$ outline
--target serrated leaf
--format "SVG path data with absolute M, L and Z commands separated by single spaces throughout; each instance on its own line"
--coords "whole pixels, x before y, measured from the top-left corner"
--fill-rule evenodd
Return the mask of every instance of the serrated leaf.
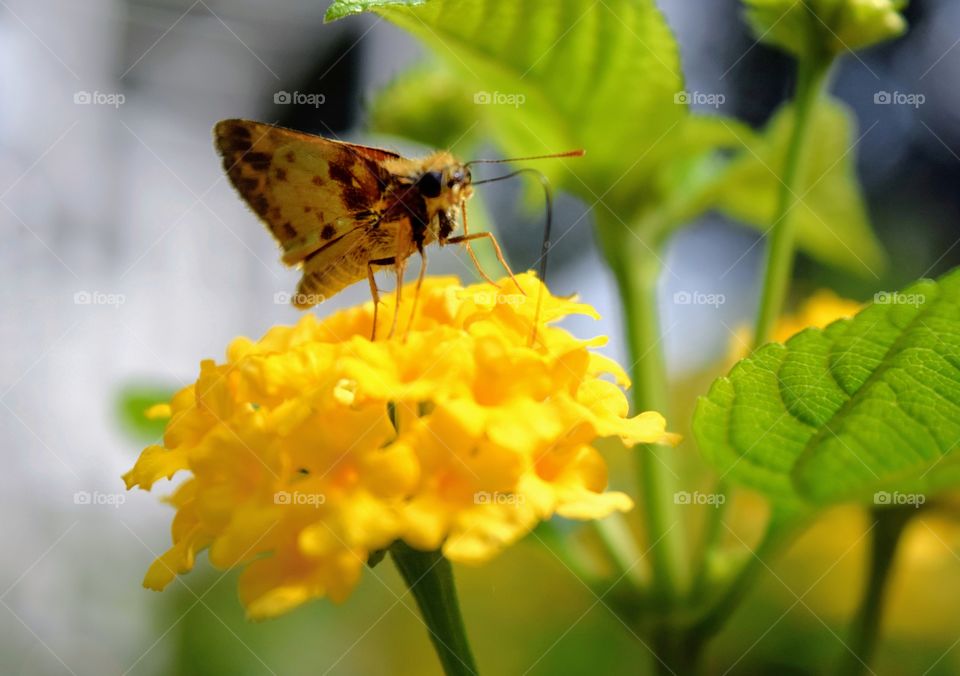
M 489 134 L 512 155 L 537 154 L 579 147 L 587 149 L 585 158 L 537 163 L 554 183 L 597 207 L 600 227 L 614 228 L 641 223 L 649 213 L 670 220 L 666 228 L 689 222 L 721 201 L 726 211 L 763 230 L 770 227 L 779 180 L 756 161 L 754 151 L 774 164 L 789 121 L 782 115 L 763 141 L 741 123 L 721 115 L 692 113 L 685 95 L 677 45 L 663 17 L 652 0 L 613 0 L 601 3 L 573 0 L 548 3 L 519 3 L 502 0 L 426 0 L 419 2 L 368 0 L 364 2 L 334 2 L 328 17 L 335 18 L 367 8 L 382 15 L 429 43 L 454 75 L 419 75 L 392 86 L 374 108 L 379 125 L 407 130 L 414 138 L 440 147 L 472 126 Z M 870 231 L 852 170 L 852 125 L 827 110 L 814 166 L 829 173 L 806 201 L 814 211 L 798 215 L 799 244 L 823 261 L 859 271 L 881 268 L 882 254 Z M 712 159 L 720 148 L 739 150 L 741 159 L 731 165 L 732 178 L 721 180 L 727 168 Z M 449 88 L 437 88 L 442 76 L 452 81 Z M 388 112 L 396 104 L 398 115 Z
M 810 136 L 813 140 L 804 172 L 794 191 L 800 200 L 787 215 L 796 222 L 798 245 L 810 255 L 825 263 L 849 270 L 865 277 L 877 277 L 885 265 L 885 256 L 870 227 L 865 203 L 856 177 L 855 148 L 858 138 L 854 116 L 847 107 L 833 99 L 826 99 L 818 105 L 811 123 Z M 781 183 L 777 176 L 784 164 L 793 121 L 793 107 L 785 107 L 777 113 L 760 136 L 743 138 L 748 150 L 735 161 L 717 186 L 714 198 L 718 208 L 735 218 L 764 231 L 770 227 L 775 216 Z
M 494 139 L 512 154 L 523 155 L 586 148 L 587 156 L 575 160 L 546 162 L 537 164 L 557 184 L 593 204 L 601 195 L 605 204 L 627 223 L 637 212 L 663 201 L 673 186 L 659 178 L 674 165 L 736 140 L 719 125 L 702 124 L 678 95 L 683 89 L 678 47 L 662 15 L 651 0 L 611 0 L 599 3 L 582 0 L 530 3 L 496 0 L 431 0 L 413 3 L 370 0 L 363 2 L 334 2 L 327 18 L 338 18 L 365 8 L 376 12 L 421 38 L 453 69 Z
M 960 269 L 936 281 L 922 280 L 900 293 L 878 295 L 879 300 L 850 319 L 836 322 L 824 329 L 806 329 L 783 344 L 768 344 L 737 364 L 727 377 L 717 379 L 707 396 L 700 399 L 694 418 L 694 431 L 705 456 L 727 480 L 761 491 L 783 509 L 848 501 L 872 502 L 875 491 L 917 492 L 931 495 L 945 488 L 960 486 L 960 310 Z

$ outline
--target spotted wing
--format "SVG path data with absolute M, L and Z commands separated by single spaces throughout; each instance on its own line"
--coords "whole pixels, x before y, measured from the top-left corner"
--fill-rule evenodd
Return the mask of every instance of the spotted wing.
M 353 229 L 367 230 L 375 222 L 382 207 L 384 191 L 391 177 L 383 164 L 400 157 L 389 151 L 335 141 L 253 121 L 232 119 L 219 122 L 214 129 L 216 146 L 223 159 L 224 168 L 231 182 L 251 208 L 265 223 L 283 249 L 283 261 L 289 265 L 299 264 L 312 257 L 314 269 L 321 263 L 334 266 L 339 262 L 338 254 L 359 253 L 364 249 L 362 239 L 355 236 L 344 239 Z M 348 242 L 353 248 L 343 249 Z

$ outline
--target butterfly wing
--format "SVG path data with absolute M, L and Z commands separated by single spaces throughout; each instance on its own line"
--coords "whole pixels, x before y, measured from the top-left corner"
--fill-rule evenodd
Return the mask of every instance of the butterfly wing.
M 265 223 L 283 249 L 283 261 L 289 265 L 302 263 L 305 269 L 299 293 L 314 295 L 330 295 L 365 276 L 365 260 L 385 243 L 375 239 L 370 242 L 372 228 L 384 206 L 384 192 L 391 178 L 383 163 L 401 156 L 384 150 L 330 140 L 254 121 L 232 119 L 219 122 L 214 129 L 216 146 L 223 159 L 224 168 L 231 182 L 251 208 Z M 295 304 L 308 307 L 316 303 L 301 304 L 295 298 Z

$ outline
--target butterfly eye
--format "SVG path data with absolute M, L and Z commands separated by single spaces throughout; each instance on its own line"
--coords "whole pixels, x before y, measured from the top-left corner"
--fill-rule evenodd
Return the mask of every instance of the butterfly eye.
M 436 197 L 440 195 L 442 184 L 442 176 L 441 172 L 435 171 L 431 171 L 423 174 L 418 181 L 418 186 L 422 194 L 426 197 Z

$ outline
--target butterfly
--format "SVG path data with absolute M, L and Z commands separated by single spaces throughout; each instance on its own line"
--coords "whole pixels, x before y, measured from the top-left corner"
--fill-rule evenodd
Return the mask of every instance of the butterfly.
M 375 268 L 394 268 L 397 277 L 397 306 L 407 259 L 416 252 L 422 258 L 416 290 L 420 288 L 426 269 L 426 245 L 464 244 L 481 277 L 495 284 L 484 272 L 470 243 L 483 237 L 490 240 L 500 263 L 516 283 L 496 238 L 489 232 L 470 233 L 467 229 L 466 202 L 472 196 L 474 184 L 469 165 L 479 161 L 462 163 L 445 150 L 417 159 L 408 159 L 392 151 L 334 140 L 255 121 L 230 119 L 218 122 L 214 129 L 215 143 L 228 178 L 244 200 L 263 221 L 282 249 L 282 262 L 303 270 L 292 304 L 304 310 L 367 278 L 374 302 L 372 338 L 376 337 L 379 292 L 374 277 Z M 543 157 L 582 156 L 582 150 Z M 395 311 L 390 334 L 394 332 L 398 315 Z M 458 214 L 463 233 L 457 235 Z

